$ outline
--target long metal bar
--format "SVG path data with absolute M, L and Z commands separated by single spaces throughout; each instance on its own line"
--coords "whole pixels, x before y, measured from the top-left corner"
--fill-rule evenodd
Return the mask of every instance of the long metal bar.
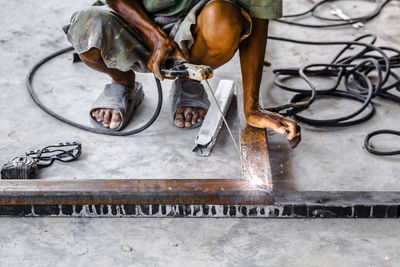
M 0 182 L 0 205 L 33 205 L 54 204 L 58 205 L 79 204 L 91 204 L 95 205 L 106 204 L 136 204 L 140 205 L 149 204 L 193 204 L 197 203 L 208 204 L 268 204 L 272 202 L 272 195 L 256 186 L 253 186 L 242 180 L 229 180 L 215 179 L 211 180 L 193 179 L 153 179 L 133 180 L 59 180 L 55 181 L 43 180 L 4 180 Z

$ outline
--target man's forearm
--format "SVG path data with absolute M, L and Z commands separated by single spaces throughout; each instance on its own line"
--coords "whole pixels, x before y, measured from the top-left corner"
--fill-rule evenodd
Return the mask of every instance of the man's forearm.
M 240 52 L 240 58 L 243 81 L 244 95 L 244 110 L 247 117 L 251 110 L 257 107 L 259 99 L 259 92 L 263 71 L 264 60 L 268 33 L 268 20 L 258 19 L 253 19 L 253 26 L 251 35 L 241 43 L 239 50 Z
M 140 0 L 106 0 L 107 4 L 126 20 L 129 23 L 143 34 L 144 41 L 148 44 L 153 51 L 155 45 L 160 39 L 167 38 L 166 33 L 152 21 L 146 13 Z

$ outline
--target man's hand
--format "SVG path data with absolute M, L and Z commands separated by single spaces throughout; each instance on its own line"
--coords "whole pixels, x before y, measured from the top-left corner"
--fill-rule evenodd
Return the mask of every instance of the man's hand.
M 148 63 L 148 68 L 153 71 L 156 77 L 161 80 L 164 78 L 161 74 L 160 69 L 164 67 L 167 60 L 172 60 L 187 61 L 180 50 L 177 44 L 159 27 L 155 23 L 147 14 L 142 4 L 142 0 L 106 0 L 107 4 L 126 20 L 128 21 L 130 25 L 139 31 L 142 35 L 145 42 L 151 50 L 152 53 Z
M 148 62 L 148 67 L 160 81 L 164 79 L 162 75 L 160 70 L 165 67 L 165 63 L 169 60 L 173 60 L 182 61 L 186 62 L 187 60 L 183 55 L 176 43 L 168 37 L 164 37 L 154 42 L 154 47 L 150 58 Z
M 280 134 L 286 134 L 286 138 L 290 141 L 297 137 L 298 139 L 302 133 L 298 129 L 297 123 L 282 116 L 278 114 L 258 109 L 259 108 L 254 108 L 246 113 L 246 119 L 249 125 L 259 128 L 271 128 L 276 132 Z

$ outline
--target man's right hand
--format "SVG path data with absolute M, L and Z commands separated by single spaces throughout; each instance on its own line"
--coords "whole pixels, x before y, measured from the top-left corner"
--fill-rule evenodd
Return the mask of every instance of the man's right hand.
M 167 61 L 170 60 L 184 61 L 184 62 L 188 61 L 180 50 L 178 46 L 171 38 L 167 37 L 162 37 L 154 42 L 151 56 L 147 63 L 148 67 L 154 74 L 159 80 L 163 80 L 164 78 L 161 73 L 161 69 L 164 68 Z
M 139 31 L 142 35 L 145 42 L 151 49 L 152 53 L 148 63 L 148 67 L 158 79 L 163 80 L 164 78 L 161 73 L 161 68 L 164 68 L 167 60 L 172 60 L 187 61 L 177 45 L 161 28 L 156 25 L 152 19 L 148 16 L 143 7 L 141 0 L 106 0 L 107 4 L 126 20 L 128 21 L 130 25 Z

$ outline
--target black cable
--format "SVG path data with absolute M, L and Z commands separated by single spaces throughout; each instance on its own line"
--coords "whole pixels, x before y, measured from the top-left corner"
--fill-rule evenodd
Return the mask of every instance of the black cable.
M 321 42 L 297 40 L 271 36 L 270 35 L 269 39 L 294 43 L 305 45 L 320 45 L 318 46 L 345 45 L 330 63 L 311 64 L 301 68 L 281 68 L 273 70 L 275 75 L 274 84 L 284 90 L 296 93 L 289 102 L 291 103 L 279 107 L 265 108 L 265 110 L 276 112 L 284 116 L 293 116 L 297 120 L 314 126 L 327 127 L 341 127 L 354 125 L 369 120 L 374 114 L 375 110 L 372 101 L 372 99 L 378 96 L 395 102 L 400 104 L 400 96 L 391 93 L 392 89 L 400 92 L 400 75 L 394 72 L 394 69 L 400 68 L 400 50 L 390 47 L 381 47 L 374 45 L 378 38 L 373 34 L 365 34 L 352 41 Z M 309 105 L 316 99 L 327 97 L 339 97 L 361 102 L 362 104 L 357 110 L 345 116 L 331 119 L 312 119 L 299 114 L 302 110 L 297 108 L 298 105 L 305 102 Z M 365 140 L 367 150 L 378 155 L 395 155 L 399 151 L 389 152 L 382 152 L 374 150 L 369 146 L 369 140 L 372 136 L 383 133 L 399 135 L 399 132 L 388 130 L 381 130 L 368 135 Z M 333 86 L 326 88 L 316 88 L 310 80 L 310 77 L 328 77 L 336 80 Z M 283 82 L 293 78 L 300 78 L 305 80 L 310 89 L 299 88 L 287 85 Z M 361 51 L 350 54 L 356 47 L 363 47 Z M 346 91 L 337 89 L 343 83 Z M 394 56 L 388 56 L 386 52 L 394 53 Z M 373 73 L 376 77 L 376 81 L 373 82 Z M 389 78 L 395 81 L 389 83 Z M 286 110 L 286 112 L 281 112 L 281 110 Z M 368 43 L 367 38 L 371 39 Z M 349 55 L 344 56 L 345 52 Z
M 349 115 L 333 119 L 325 120 L 310 119 L 297 114 L 300 111 L 295 109 L 285 113 L 280 112 L 280 108 L 291 108 L 290 104 L 279 107 L 270 108 L 266 108 L 266 110 L 279 113 L 284 116 L 289 116 L 293 115 L 297 120 L 316 126 L 328 126 L 333 127 L 340 126 L 350 126 L 367 120 L 374 114 L 374 110 L 371 100 L 378 95 L 383 95 L 387 97 L 388 91 L 398 86 L 397 82 L 387 86 L 386 84 L 390 77 L 399 77 L 392 71 L 392 67 L 396 67 L 394 57 L 388 57 L 384 51 L 390 49 L 375 46 L 376 36 L 372 34 L 365 34 L 351 41 L 320 42 L 296 40 L 278 37 L 270 36 L 269 39 L 295 43 L 306 45 L 322 45 L 326 46 L 339 45 L 345 46 L 334 58 L 331 63 L 311 64 L 301 68 L 280 68 L 273 71 L 275 75 L 274 83 L 281 89 L 297 93 L 299 93 L 292 98 L 290 103 L 295 105 L 307 98 L 313 99 L 307 103 L 311 104 L 314 99 L 321 96 L 328 97 L 341 97 L 361 102 L 362 106 Z M 309 77 L 317 77 L 332 77 L 336 79 L 335 84 L 329 88 L 317 89 L 310 81 Z M 296 77 L 301 77 L 310 86 L 311 90 L 287 86 L 282 82 L 281 77 L 288 79 Z M 344 53 L 351 49 L 355 46 L 363 47 L 362 51 L 350 56 L 342 57 Z M 377 81 L 374 85 L 368 76 L 373 70 L 377 73 Z M 347 91 L 338 91 L 338 87 L 343 81 Z M 360 118 L 353 120 L 352 119 L 361 114 L 366 109 L 370 110 Z M 369 43 L 362 41 L 367 38 L 372 38 Z M 394 52 L 400 55 L 400 51 L 390 48 Z M 372 52 L 376 53 L 372 56 L 367 56 Z M 354 62 L 361 60 L 358 64 Z
M 346 1 L 344 0 L 322 0 L 314 5 L 307 11 L 295 14 L 287 15 L 283 16 L 284 19 L 277 19 L 274 21 L 291 25 L 304 27 L 315 28 L 322 28 L 343 26 L 350 25 L 361 22 L 367 21 L 379 15 L 382 10 L 391 0 L 379 1 L 381 0 L 375 0 L 376 7 L 371 13 L 364 16 L 352 18 L 348 20 L 343 22 L 343 19 L 337 18 L 333 18 L 323 17 L 317 14 L 316 11 L 318 8 L 327 3 L 331 3 L 337 1 Z M 307 15 L 310 14 L 311 16 L 324 21 L 331 21 L 339 23 L 323 24 L 310 24 L 295 22 L 286 19 L 290 18 L 299 18 Z M 340 23 L 337 21 L 342 21 Z
M 383 156 L 387 156 L 400 155 L 400 150 L 394 151 L 380 151 L 374 148 L 373 147 L 370 143 L 370 139 L 375 136 L 384 134 L 388 134 L 393 135 L 400 136 L 400 131 L 388 130 L 379 130 L 368 134 L 365 139 L 364 142 L 364 147 L 365 147 L 367 151 L 376 155 Z
M 35 103 L 43 110 L 50 115 L 57 119 L 74 127 L 90 132 L 100 134 L 118 136 L 125 136 L 137 134 L 145 130 L 151 126 L 155 122 L 159 115 L 162 107 L 163 97 L 162 89 L 160 81 L 156 77 L 155 80 L 157 85 L 158 97 L 158 103 L 155 111 L 153 115 L 148 122 L 144 124 L 144 125 L 132 130 L 118 132 L 110 130 L 105 130 L 94 128 L 74 122 L 61 116 L 46 106 L 41 102 L 39 98 L 36 94 L 32 84 L 34 76 L 36 72 L 41 66 L 57 56 L 64 54 L 73 50 L 73 47 L 67 47 L 49 55 L 38 62 L 31 68 L 27 75 L 26 80 L 26 86 L 29 93 Z

